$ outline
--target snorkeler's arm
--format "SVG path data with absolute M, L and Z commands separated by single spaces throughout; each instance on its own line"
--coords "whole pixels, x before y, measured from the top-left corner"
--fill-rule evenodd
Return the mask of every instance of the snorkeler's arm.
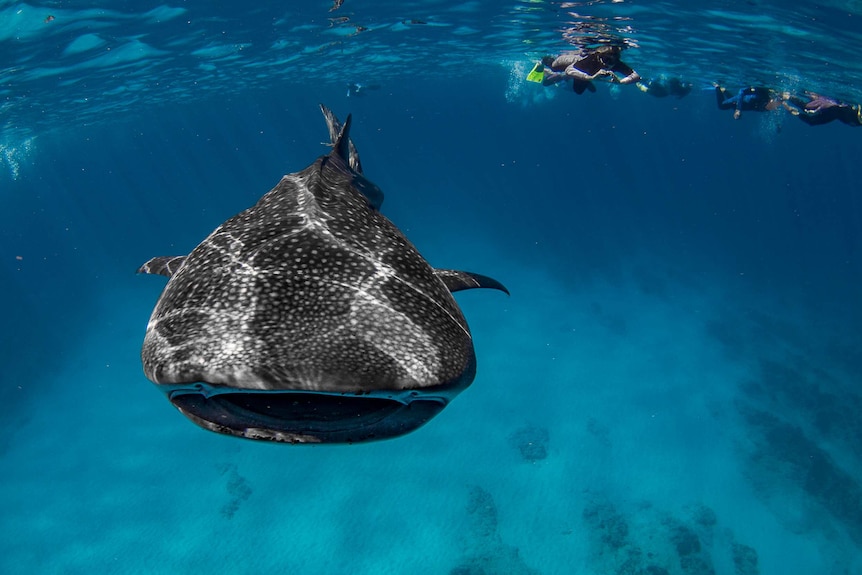
M 567 76 L 579 81 L 589 82 L 600 76 L 604 76 L 611 72 L 604 70 L 600 70 L 593 74 L 589 74 L 577 68 L 573 65 L 571 65 L 566 68 L 565 73 Z
M 781 102 L 782 107 L 792 115 L 797 116 L 800 114 L 800 110 L 805 108 L 801 108 L 795 105 L 792 100 L 787 99 L 783 99 Z
M 803 110 L 805 113 L 812 114 L 817 114 L 826 109 L 834 107 L 840 106 L 839 102 L 816 94 L 812 94 L 812 98 L 808 103 L 804 105 Z
M 627 65 L 620 61 L 614 66 L 613 71 L 623 76 L 619 81 L 620 84 L 628 84 L 638 82 L 641 78 L 637 72 Z
M 789 112 L 793 115 L 796 116 L 805 111 L 805 106 L 806 102 L 801 98 L 788 92 L 784 92 L 781 96 L 781 105 Z

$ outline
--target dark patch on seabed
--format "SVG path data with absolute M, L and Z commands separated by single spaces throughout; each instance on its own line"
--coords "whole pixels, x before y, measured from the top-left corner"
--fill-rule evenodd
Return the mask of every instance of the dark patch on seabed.
M 225 488 L 228 495 L 228 500 L 221 506 L 220 511 L 221 515 L 227 519 L 232 519 L 240 508 L 243 502 L 249 499 L 252 493 L 252 489 L 248 484 L 247 479 L 239 473 L 236 464 L 230 463 L 225 463 L 218 466 L 219 474 L 223 476 L 226 481 Z
M 539 575 L 539 571 L 528 566 L 520 556 L 518 548 L 504 543 L 498 531 L 498 514 L 496 504 L 491 494 L 485 489 L 479 486 L 470 486 L 467 503 L 468 529 L 463 540 L 464 547 L 463 557 L 457 566 L 450 570 L 450 575 Z
M 794 531 L 805 532 L 822 527 L 826 519 L 820 511 L 825 512 L 835 520 L 857 544 L 862 544 L 862 488 L 856 478 L 843 469 L 830 455 L 807 436 L 799 426 L 793 425 L 767 412 L 740 405 L 739 409 L 752 432 L 754 447 L 749 454 L 750 479 L 760 495 L 768 500 L 787 497 L 787 490 L 801 500 L 810 502 L 808 512 L 794 524 L 788 525 Z
M 508 440 L 511 447 L 518 450 L 525 461 L 532 463 L 545 459 L 548 454 L 549 433 L 546 428 L 537 426 L 525 426 L 510 434 Z
M 757 377 L 742 383 L 744 395 L 762 405 L 767 404 L 774 406 L 773 411 L 791 417 L 797 414 L 808 423 L 815 438 L 825 440 L 839 446 L 858 459 L 862 459 L 862 421 L 857 415 L 862 412 L 862 399 L 849 391 L 839 394 L 842 384 L 838 379 L 825 371 L 808 363 L 802 356 L 792 356 L 781 361 L 765 358 L 758 360 Z
M 612 447 L 612 443 L 610 439 L 610 428 L 596 420 L 595 418 L 588 418 L 586 425 L 587 432 L 602 446 L 606 449 L 610 449 Z
M 680 517 L 661 510 L 648 503 L 633 504 L 629 510 L 623 510 L 623 502 L 613 502 L 608 498 L 597 494 L 585 505 L 582 515 L 583 523 L 587 530 L 590 543 L 590 566 L 595 573 L 619 575 L 716 575 L 716 559 L 722 564 L 734 564 L 735 575 L 759 575 L 757 553 L 754 548 L 736 541 L 730 529 L 719 524 L 716 514 L 711 508 L 698 504 L 691 507 Z
M 757 550 L 737 540 L 729 527 L 720 523 L 715 512 L 703 504 L 690 505 L 678 516 L 657 508 L 649 503 L 628 504 L 599 494 L 589 494 L 580 517 L 583 529 L 577 529 L 580 537 L 587 537 L 590 550 L 586 572 L 606 575 L 714 575 L 719 572 L 715 564 L 732 565 L 734 575 L 760 575 Z M 541 572 L 525 563 L 517 547 L 505 543 L 500 536 L 498 507 L 490 492 L 481 486 L 471 486 L 468 490 L 466 510 L 467 524 L 463 540 L 463 556 L 458 565 L 449 571 L 450 575 L 532 575 Z M 574 566 L 571 572 L 581 572 Z
M 736 406 L 746 433 L 740 440 L 748 480 L 759 497 L 790 531 L 803 534 L 820 531 L 832 542 L 844 532 L 854 545 L 862 545 L 862 468 L 862 399 L 854 388 L 859 369 L 856 354 L 847 354 L 844 346 L 832 347 L 829 343 L 840 338 L 824 329 L 811 334 L 809 329 L 760 312 L 750 312 L 737 317 L 725 317 L 707 324 L 707 332 L 722 345 L 728 355 L 751 366 L 751 376 L 740 382 Z M 784 503 L 788 499 L 800 502 L 791 512 Z M 832 348 L 841 354 L 836 361 L 830 361 Z

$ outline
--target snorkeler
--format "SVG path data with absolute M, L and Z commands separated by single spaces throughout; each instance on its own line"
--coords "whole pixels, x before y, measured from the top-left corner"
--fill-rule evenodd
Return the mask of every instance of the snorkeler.
M 784 94 L 782 105 L 792 114 L 808 125 L 821 125 L 836 120 L 851 126 L 862 126 L 862 107 L 858 104 L 854 105 L 806 91 L 805 95 L 808 101 L 796 95 Z
M 612 83 L 629 84 L 640 81 L 640 75 L 619 59 L 622 49 L 618 46 L 605 45 L 594 49 L 584 49 L 573 52 L 566 52 L 556 57 L 547 56 L 542 59 L 544 66 L 544 75 L 542 84 L 547 86 L 569 79 L 573 82 L 573 92 L 581 94 L 588 89 L 592 92 L 596 91 L 593 80 L 602 77 L 608 78 Z
M 380 85 L 364 85 L 356 83 L 347 84 L 347 90 L 346 97 L 357 97 L 364 96 L 367 91 L 380 89 Z
M 637 83 L 637 87 L 643 92 L 650 95 L 661 98 L 669 96 L 674 96 L 677 98 L 681 98 L 689 94 L 693 88 L 692 84 L 683 81 L 676 77 L 667 78 L 661 75 L 659 78 Z
M 738 119 L 741 115 L 742 111 L 771 111 L 776 109 L 781 105 L 781 101 L 777 93 L 772 89 L 765 87 L 749 87 L 740 89 L 736 95 L 732 95 L 724 88 L 718 84 L 714 84 L 717 100 L 718 108 L 722 110 L 730 109 L 734 109 L 733 119 Z

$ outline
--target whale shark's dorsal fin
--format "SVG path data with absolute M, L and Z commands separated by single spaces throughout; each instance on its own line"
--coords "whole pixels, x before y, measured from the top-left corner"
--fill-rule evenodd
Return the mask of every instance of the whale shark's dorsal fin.
M 384 198 L 382 190 L 362 175 L 362 169 L 358 153 L 349 135 L 352 118 L 349 114 L 343 125 L 329 108 L 320 103 L 320 108 L 326 120 L 330 137 L 330 145 L 333 149 L 329 156 L 337 156 L 348 165 L 355 175 L 353 182 L 354 186 L 365 196 L 371 208 L 379 211 Z
M 349 163 L 350 167 L 357 173 L 361 174 L 361 166 L 358 160 L 358 155 L 355 150 L 349 137 L 349 133 L 352 120 L 352 115 L 348 114 L 344 124 L 340 126 L 336 138 L 332 140 L 333 152 Z M 333 116 L 336 123 L 337 119 Z M 359 165 L 359 169 L 355 168 Z
M 182 265 L 186 261 L 186 256 L 162 256 L 152 258 L 142 265 L 137 271 L 137 273 L 152 274 L 162 275 L 170 278 Z
M 358 153 L 352 141 L 349 137 L 349 130 L 351 123 L 351 117 L 349 114 L 343 126 L 331 110 L 323 104 L 319 105 L 326 120 L 330 136 L 330 144 L 333 148 L 333 152 L 338 154 L 341 158 L 348 162 L 349 166 L 357 173 L 362 174 L 362 168 Z
M 496 289 L 509 295 L 509 292 L 503 284 L 496 280 L 487 276 L 464 271 L 434 268 L 434 271 L 436 276 L 442 280 L 450 292 L 454 292 L 468 289 L 481 288 L 487 288 Z

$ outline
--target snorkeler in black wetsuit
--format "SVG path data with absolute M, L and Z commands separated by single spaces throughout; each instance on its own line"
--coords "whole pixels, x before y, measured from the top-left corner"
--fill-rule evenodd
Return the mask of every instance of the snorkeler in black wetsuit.
M 788 94 L 784 98 L 783 106 L 792 114 L 808 125 L 821 125 L 836 120 L 851 126 L 862 126 L 862 106 L 850 104 L 810 92 L 805 92 L 808 102 L 798 96 Z
M 618 46 L 601 46 L 592 50 L 583 49 L 575 52 L 566 52 L 555 58 L 549 56 L 543 57 L 544 71 L 543 85 L 551 85 L 570 78 L 573 83 L 573 92 L 581 94 L 588 89 L 592 92 L 597 91 L 592 81 L 600 77 L 606 77 L 613 83 L 628 84 L 640 81 L 640 75 L 619 59 L 622 49 Z
M 373 90 L 377 90 L 381 87 L 378 85 L 368 85 L 355 83 L 351 83 L 347 85 L 347 90 L 346 97 L 357 97 L 364 96 L 368 91 Z
M 749 87 L 740 89 L 736 95 L 732 95 L 725 89 L 718 84 L 714 84 L 716 93 L 718 108 L 722 110 L 730 109 L 734 109 L 733 119 L 738 119 L 741 115 L 742 111 L 771 111 L 776 109 L 780 104 L 780 100 L 777 93 L 773 90 L 766 87 Z
M 678 78 L 674 77 L 667 78 L 662 75 L 658 78 L 637 83 L 638 88 L 643 92 L 650 95 L 661 98 L 671 96 L 678 98 L 682 98 L 690 93 L 692 89 L 692 84 L 685 82 Z

